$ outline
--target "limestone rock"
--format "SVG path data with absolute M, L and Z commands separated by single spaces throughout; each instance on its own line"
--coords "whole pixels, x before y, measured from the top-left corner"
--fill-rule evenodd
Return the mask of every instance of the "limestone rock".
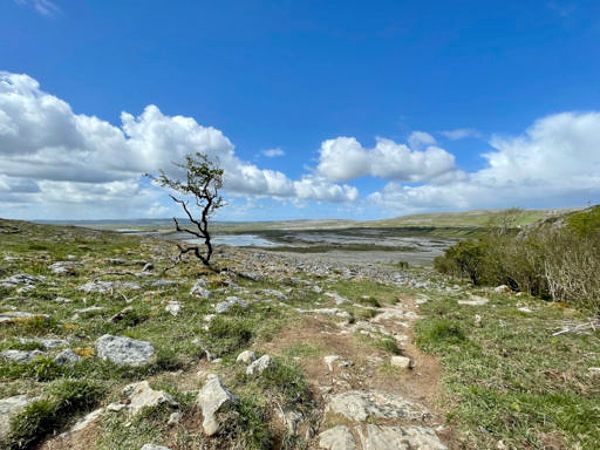
M 487 298 L 475 295 L 471 295 L 468 300 L 458 300 L 458 304 L 460 305 L 477 306 L 482 306 L 488 303 L 490 301 Z
M 10 422 L 13 417 L 17 415 L 30 403 L 36 399 L 34 398 L 29 398 L 25 395 L 18 395 L 6 398 L 0 400 L 0 440 L 4 439 L 10 431 Z
M 169 448 L 164 446 L 152 444 L 146 444 L 142 446 L 140 450 L 172 450 Z
M 330 398 L 325 411 L 344 416 L 348 419 L 358 422 L 365 422 L 369 417 L 384 419 L 421 419 L 428 412 L 421 407 L 395 394 L 376 391 L 367 391 L 353 390 L 334 395 Z
M 104 408 L 99 408 L 89 413 L 81 419 L 74 424 L 72 428 L 68 432 L 68 434 L 79 432 L 84 430 L 93 424 L 100 420 L 104 413 Z
M 238 402 L 238 399 L 226 388 L 222 384 L 217 375 L 211 375 L 203 387 L 197 398 L 197 402 L 202 409 L 203 421 L 203 428 L 206 435 L 211 436 L 218 432 L 220 426 L 220 422 L 216 416 L 217 412 L 225 410 Z
M 340 305 L 348 302 L 348 299 L 334 292 L 326 292 L 324 295 L 334 300 L 336 305 Z
M 496 293 L 509 293 L 512 291 L 510 287 L 506 285 L 501 285 L 496 287 L 492 290 Z
M 21 286 L 28 287 L 32 287 L 39 283 L 44 281 L 46 277 L 40 276 L 36 276 L 24 273 L 20 273 L 0 280 L 0 286 L 6 288 L 15 288 Z
M 390 449 L 409 450 L 413 449 L 430 450 L 446 450 L 447 448 L 439 439 L 433 430 L 429 428 L 416 427 L 382 426 L 367 424 L 365 432 L 361 429 L 358 430 L 363 448 L 371 450 L 386 450 Z
M 123 393 L 127 396 L 129 401 L 128 406 L 132 415 L 139 413 L 142 410 L 147 407 L 155 407 L 164 404 L 174 407 L 178 406 L 172 396 L 165 392 L 152 389 L 147 381 L 140 381 L 142 382 L 133 383 L 127 386 L 123 389 Z
M 118 365 L 139 366 L 149 363 L 154 354 L 154 348 L 150 342 L 136 340 L 121 336 L 115 336 L 106 334 L 99 338 L 95 344 L 97 354 L 101 359 L 108 360 Z
M 319 436 L 319 448 L 329 450 L 356 450 L 356 445 L 355 440 L 349 428 L 344 425 L 339 425 L 322 432 Z
M 4 359 L 12 361 L 18 363 L 27 363 L 33 361 L 36 357 L 45 355 L 44 353 L 38 350 L 29 351 L 19 350 L 7 350 L 0 352 L 0 357 Z
M 58 365 L 62 365 L 66 364 L 79 362 L 82 358 L 70 349 L 66 349 L 61 352 L 54 358 L 54 362 Z
M 169 312 L 171 315 L 176 316 L 178 315 L 182 308 L 182 304 L 180 302 L 176 301 L 168 301 L 166 308 L 165 306 L 165 311 Z
M 395 355 L 390 358 L 390 364 L 395 367 L 403 368 L 404 369 L 408 369 L 413 368 L 414 364 L 411 358 L 399 355 Z
M 352 365 L 352 361 L 346 360 L 340 355 L 328 355 L 323 358 L 324 362 L 328 368 L 329 372 L 333 372 L 336 364 L 340 367 L 349 367 Z
M 79 290 L 88 293 L 110 293 L 113 289 L 113 283 L 108 281 L 91 281 L 79 286 Z
M 115 289 L 130 290 L 137 290 L 142 289 L 140 285 L 134 282 L 126 281 L 110 281 L 94 280 L 96 281 L 91 281 L 80 286 L 79 289 L 80 290 L 87 293 L 98 293 L 105 294 L 113 292 Z
M 262 293 L 266 296 L 269 297 L 273 297 L 281 301 L 286 301 L 288 298 L 285 294 L 280 291 L 272 289 L 263 289 Z
M 211 296 L 211 292 L 207 289 L 207 284 L 205 280 L 203 279 L 198 279 L 192 287 L 190 291 L 190 295 L 206 299 L 210 297 Z
M 273 361 L 270 355 L 265 354 L 255 361 L 250 364 L 246 369 L 246 374 L 250 376 L 261 373 L 272 365 Z
M 256 357 L 255 352 L 249 350 L 245 350 L 238 355 L 236 359 L 236 362 L 246 364 L 246 365 L 250 364 L 256 360 Z
M 316 314 L 328 316 L 333 316 L 342 318 L 347 320 L 351 318 L 351 314 L 349 312 L 341 310 L 337 308 L 324 308 L 308 309 L 304 309 L 298 308 L 297 311 L 303 314 Z
M 302 420 L 303 416 L 300 412 L 292 410 L 287 411 L 279 410 L 278 414 L 280 418 L 286 427 L 288 434 L 294 436 L 298 435 L 298 429 L 299 425 Z
M 24 320 L 32 319 L 37 317 L 46 319 L 50 317 L 45 314 L 35 314 L 27 312 L 17 311 L 11 312 L 5 312 L 0 314 L 0 323 L 7 323 L 5 324 L 15 323 Z
M 222 314 L 230 310 L 233 306 L 237 305 L 244 309 L 248 307 L 248 303 L 245 301 L 238 298 L 239 297 L 231 296 L 227 297 L 225 301 L 218 303 L 215 307 L 215 312 L 218 314 Z
M 74 261 L 57 261 L 49 266 L 49 270 L 53 273 L 57 275 L 72 275 L 76 274 L 76 269 L 79 264 Z

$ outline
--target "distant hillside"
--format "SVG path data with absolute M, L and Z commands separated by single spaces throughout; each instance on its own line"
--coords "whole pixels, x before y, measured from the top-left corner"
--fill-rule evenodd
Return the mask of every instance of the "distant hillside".
M 447 227 L 451 228 L 460 227 L 486 227 L 498 220 L 507 210 L 474 210 L 476 211 L 456 212 L 432 213 L 410 215 L 389 219 L 367 222 L 362 223 L 366 225 L 381 227 Z M 542 220 L 562 215 L 573 210 L 569 209 L 553 209 L 551 210 L 519 210 L 516 219 L 516 225 L 523 226 Z
M 239 233 L 275 230 L 313 230 L 359 228 L 411 228 L 415 227 L 428 228 L 483 228 L 488 226 L 500 217 L 507 210 L 479 210 L 475 211 L 434 213 L 417 214 L 388 219 L 378 220 L 360 221 L 337 219 L 311 220 L 257 221 L 237 222 L 214 221 L 214 230 L 223 233 Z M 173 227 L 172 219 L 159 219 L 102 220 L 46 221 L 38 221 L 39 223 L 66 224 L 98 229 L 103 229 L 123 231 L 171 231 Z M 520 226 L 528 225 L 541 220 L 560 216 L 566 213 L 576 211 L 572 209 L 555 209 L 553 210 L 520 210 L 517 219 L 516 224 Z M 187 219 L 179 219 L 183 225 Z

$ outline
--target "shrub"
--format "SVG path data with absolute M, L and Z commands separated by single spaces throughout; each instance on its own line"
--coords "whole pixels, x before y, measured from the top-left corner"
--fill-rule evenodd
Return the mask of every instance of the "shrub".
M 544 298 L 576 303 L 587 308 L 600 310 L 600 221 L 600 206 L 568 216 L 564 221 L 543 223 L 517 235 L 509 233 L 498 233 L 496 228 L 480 239 L 462 241 L 447 250 L 445 254 L 434 261 L 435 268 L 440 272 L 470 279 L 474 285 L 492 285 L 506 284 L 516 291 L 521 291 Z

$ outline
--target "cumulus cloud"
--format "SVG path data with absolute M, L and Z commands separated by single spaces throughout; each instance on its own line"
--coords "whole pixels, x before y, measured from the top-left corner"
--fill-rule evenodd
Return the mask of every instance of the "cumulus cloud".
M 261 151 L 262 155 L 271 158 L 284 156 L 285 152 L 280 148 L 272 148 Z
M 411 149 L 416 150 L 429 146 L 436 144 L 436 140 L 431 134 L 421 131 L 414 131 L 409 135 L 408 139 L 408 143 Z
M 370 195 L 370 200 L 393 210 L 410 211 L 414 210 L 503 207 L 515 205 L 566 205 L 590 200 L 596 202 L 600 199 L 600 112 L 580 113 L 570 112 L 548 116 L 537 121 L 520 136 L 495 136 L 489 141 L 493 150 L 483 154 L 488 164 L 479 171 L 464 173 L 446 184 L 423 184 L 419 186 L 409 186 L 391 182 L 384 189 Z
M 375 147 L 369 149 L 362 146 L 360 142 L 354 137 L 340 137 L 324 141 L 321 146 L 317 171 L 323 176 L 334 181 L 348 180 L 366 176 L 371 176 L 400 181 L 408 181 L 412 182 L 433 179 L 455 170 L 454 156 L 446 151 L 434 145 L 435 141 L 431 135 L 421 132 L 411 134 L 411 148 L 426 146 L 425 150 L 413 150 L 406 145 L 397 143 L 389 139 L 377 138 Z
M 116 126 L 97 117 L 74 113 L 68 103 L 42 90 L 37 81 L 26 75 L 0 72 L 0 191 L 5 193 L 0 202 L 14 201 L 15 193 L 25 190 L 30 194 L 37 193 L 37 197 L 56 201 L 71 202 L 79 197 L 93 205 L 129 193 L 132 204 L 136 202 L 136 197 L 144 197 L 152 188 L 146 188 L 141 196 L 140 174 L 164 169 L 176 175 L 175 161 L 181 161 L 186 153 L 197 151 L 205 153 L 224 168 L 224 189 L 231 194 L 337 201 L 353 200 L 356 196 L 353 189 L 310 177 L 295 181 L 290 179 L 282 172 L 260 168 L 239 158 L 232 143 L 220 130 L 199 124 L 194 118 L 164 115 L 156 105 L 148 105 L 138 117 L 124 111 L 121 115 L 121 126 Z

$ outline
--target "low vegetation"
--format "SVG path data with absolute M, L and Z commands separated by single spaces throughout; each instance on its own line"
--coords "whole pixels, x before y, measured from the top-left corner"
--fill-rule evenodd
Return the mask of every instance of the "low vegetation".
M 476 286 L 486 285 L 495 286 L 505 284 L 513 290 L 528 293 L 542 298 L 574 303 L 582 307 L 600 311 L 600 209 L 599 205 L 586 210 L 573 213 L 534 225 L 517 232 L 508 225 L 511 217 L 504 216 L 504 223 L 491 228 L 490 232 L 481 238 L 461 241 L 447 250 L 444 256 L 438 257 L 435 261 L 435 268 L 444 273 L 467 278 Z

